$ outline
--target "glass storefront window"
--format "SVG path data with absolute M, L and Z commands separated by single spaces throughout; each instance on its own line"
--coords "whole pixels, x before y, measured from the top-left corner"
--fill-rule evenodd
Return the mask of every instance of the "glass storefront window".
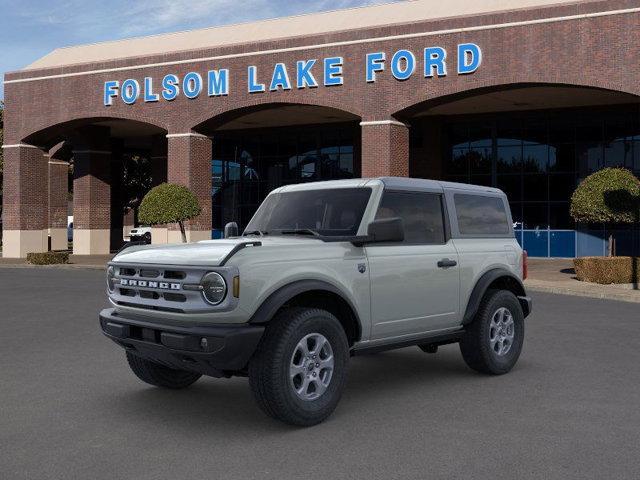
M 577 185 L 575 175 L 571 174 L 553 174 L 549 176 L 549 200 L 554 201 L 568 201 Z
M 498 175 L 497 178 L 496 186 L 505 192 L 510 201 L 522 201 L 522 175 Z
M 510 201 L 515 228 L 571 230 L 575 225 L 569 214 L 569 200 L 580 179 L 604 167 L 627 167 L 640 174 L 640 107 L 636 105 L 617 105 L 613 107 L 605 107 L 527 112 L 511 112 L 462 117 L 445 126 L 445 136 L 449 141 L 445 149 L 448 153 L 448 160 L 444 166 L 445 178 L 450 181 L 467 182 L 498 187 L 506 193 Z M 491 137 L 484 138 L 472 132 L 491 132 Z M 483 148 L 473 148 L 472 141 L 483 142 Z
M 552 229 L 572 229 L 576 227 L 570 215 L 570 207 L 569 202 L 564 202 L 551 202 L 549 205 L 549 214 L 550 212 L 549 227 Z
M 618 140 L 605 145 L 604 152 L 604 164 L 608 167 L 627 167 L 632 168 L 633 161 L 632 142 L 624 140 Z
M 542 173 L 547 171 L 549 147 L 545 144 L 534 145 L 528 144 L 530 145 L 524 145 L 523 150 L 523 168 L 524 172 Z
M 213 230 L 222 230 L 227 221 L 236 221 L 243 229 L 267 194 L 274 189 L 283 185 L 294 183 L 345 178 L 357 176 L 356 152 L 360 134 L 358 123 L 315 126 L 219 132 L 213 143 L 212 182 Z
M 575 144 L 569 143 L 559 143 L 561 144 L 550 145 L 549 152 L 549 170 L 552 172 L 575 172 L 576 157 Z
M 514 146 L 497 146 L 497 170 L 498 174 L 503 173 L 520 173 L 522 169 L 522 145 L 518 145 Z
M 524 229 L 547 229 L 549 224 L 548 219 L 548 203 L 544 202 L 533 203 L 527 202 L 523 204 L 523 209 L 522 213 L 523 219 Z
M 523 199 L 527 201 L 548 201 L 548 176 L 544 174 L 530 174 L 523 177 Z
M 600 143 L 591 143 L 578 143 L 576 146 L 579 169 L 581 176 L 586 176 L 602 168 L 603 166 L 603 145 Z
M 452 157 L 450 162 L 447 162 L 446 169 L 449 174 L 458 175 L 467 175 L 469 171 L 468 161 L 469 155 L 469 149 L 466 147 L 463 148 L 457 147 L 452 150 Z
M 491 147 L 472 147 L 469 153 L 471 175 L 482 174 L 491 174 L 492 158 L 492 151 Z

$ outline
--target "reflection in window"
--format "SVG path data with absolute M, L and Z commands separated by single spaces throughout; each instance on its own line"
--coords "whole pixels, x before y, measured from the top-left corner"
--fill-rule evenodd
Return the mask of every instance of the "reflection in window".
M 286 184 L 344 178 L 353 178 L 356 174 L 354 150 L 361 133 L 357 123 L 329 125 L 325 127 L 293 127 L 273 129 L 254 129 L 239 131 L 225 131 L 216 136 L 213 146 L 212 181 L 213 229 L 222 229 L 226 222 L 233 220 L 242 228 L 246 225 L 262 200 L 271 190 Z
M 568 213 L 570 197 L 580 179 L 606 166 L 631 168 L 640 175 L 640 106 L 617 106 L 611 109 L 599 108 L 513 113 L 500 113 L 480 116 L 446 126 L 448 160 L 444 169 L 446 180 L 495 186 L 506 192 L 512 206 L 514 222 L 532 229 L 540 228 L 571 229 L 576 228 Z M 481 139 L 477 132 L 489 133 Z M 475 145 L 484 147 L 475 150 Z
M 505 208 L 502 198 L 467 194 L 454 194 L 454 201 L 459 231 L 463 235 L 501 235 L 508 234 L 510 231 Z
M 427 193 L 413 193 L 389 191 L 384 193 L 376 215 L 376 219 L 383 219 L 399 217 L 403 220 L 405 243 L 422 244 L 441 244 L 445 242 L 443 210 L 441 196 L 437 194 Z

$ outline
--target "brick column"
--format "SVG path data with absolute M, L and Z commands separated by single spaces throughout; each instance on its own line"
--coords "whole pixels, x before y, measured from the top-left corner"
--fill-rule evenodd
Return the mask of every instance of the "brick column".
M 192 242 L 211 238 L 212 216 L 212 200 L 211 193 L 212 185 L 211 172 L 212 142 L 210 138 L 196 133 L 189 133 L 171 134 L 167 135 L 168 143 L 168 183 L 180 184 L 189 188 L 196 196 L 202 209 L 202 214 L 186 224 L 187 241 Z M 178 225 L 169 225 L 168 238 L 169 243 L 181 242 L 181 237 Z
M 123 246 L 124 208 L 122 197 L 124 170 L 122 141 L 112 141 L 112 152 L 110 172 L 111 183 L 110 188 L 111 217 L 110 224 L 110 246 L 111 250 L 118 250 Z
M 409 131 L 408 126 L 395 120 L 384 120 L 382 121 L 364 121 L 360 123 L 362 138 L 361 154 L 362 162 L 362 178 L 385 176 L 409 176 Z
M 68 179 L 69 163 L 50 157 L 48 164 L 48 177 L 49 217 L 48 221 L 49 233 L 51 240 L 51 250 L 68 250 L 67 225 Z
M 163 135 L 156 135 L 152 138 L 151 157 L 150 155 L 151 166 L 152 188 L 163 183 L 167 182 L 167 157 L 167 143 L 168 139 Z M 164 244 L 168 243 L 168 227 L 165 225 L 152 226 L 152 244 Z
M 111 173 L 112 153 L 109 141 L 109 130 L 96 127 L 92 127 L 80 131 L 74 143 L 73 157 L 74 161 L 74 189 L 73 206 L 74 216 L 73 253 L 79 255 L 97 255 L 110 253 L 111 207 Z
M 167 181 L 167 147 L 168 149 L 167 138 L 163 135 L 155 135 L 152 139 L 151 155 L 150 158 L 151 164 L 152 186 L 156 186 Z
M 3 242 L 2 257 L 7 258 L 24 258 L 29 252 L 46 252 L 48 248 L 47 234 L 48 212 L 48 155 L 36 146 L 24 144 L 3 145 L 4 164 L 3 181 Z

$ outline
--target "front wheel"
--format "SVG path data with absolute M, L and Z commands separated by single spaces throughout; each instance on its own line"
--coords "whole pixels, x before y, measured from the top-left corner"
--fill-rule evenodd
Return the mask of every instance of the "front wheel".
M 289 424 L 301 426 L 310 426 L 319 423 L 328 417 L 336 407 L 346 383 L 348 358 L 348 342 L 343 328 L 335 316 L 323 310 L 308 308 L 290 308 L 279 313 L 270 323 L 260 344 L 249 365 L 250 386 L 258 404 L 267 415 Z
M 504 290 L 490 290 L 485 295 L 474 319 L 468 327 L 460 343 L 461 352 L 465 361 L 470 368 L 482 373 L 497 375 L 504 374 L 510 371 L 518 360 L 522 349 L 524 337 L 524 317 L 521 306 L 517 298 L 512 292 Z

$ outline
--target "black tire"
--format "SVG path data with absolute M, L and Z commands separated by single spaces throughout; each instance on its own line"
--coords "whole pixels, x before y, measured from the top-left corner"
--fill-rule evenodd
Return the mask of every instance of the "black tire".
M 201 374 L 193 372 L 172 369 L 137 356 L 127 350 L 126 355 L 129 366 L 136 376 L 141 380 L 151 385 L 161 387 L 172 389 L 180 389 L 188 387 L 200 378 Z
M 486 374 L 499 375 L 507 373 L 512 369 L 521 354 L 524 337 L 524 317 L 522 308 L 517 298 L 512 292 L 504 290 L 489 290 L 483 298 L 475 318 L 467 327 L 465 334 L 460 342 L 460 350 L 467 365 L 474 370 Z M 511 313 L 514 329 L 514 336 L 510 347 L 505 354 L 499 355 L 491 345 L 490 341 L 492 332 L 491 323 L 493 317 L 500 308 L 505 308 Z
M 311 426 L 322 422 L 334 411 L 341 397 L 347 378 L 347 371 L 349 356 L 349 348 L 345 331 L 335 316 L 324 310 L 312 308 L 290 308 L 280 312 L 270 323 L 256 351 L 249 364 L 249 379 L 252 392 L 260 408 L 271 417 L 292 425 L 303 426 Z M 290 366 L 299 343 L 306 335 L 319 334 L 326 338 L 333 353 L 334 364 L 331 377 L 325 391 L 318 398 L 309 400 L 299 398 L 294 389 L 293 381 L 290 377 Z
M 151 243 L 151 234 L 152 233 L 148 232 L 144 234 L 143 238 L 146 243 L 149 244 Z

